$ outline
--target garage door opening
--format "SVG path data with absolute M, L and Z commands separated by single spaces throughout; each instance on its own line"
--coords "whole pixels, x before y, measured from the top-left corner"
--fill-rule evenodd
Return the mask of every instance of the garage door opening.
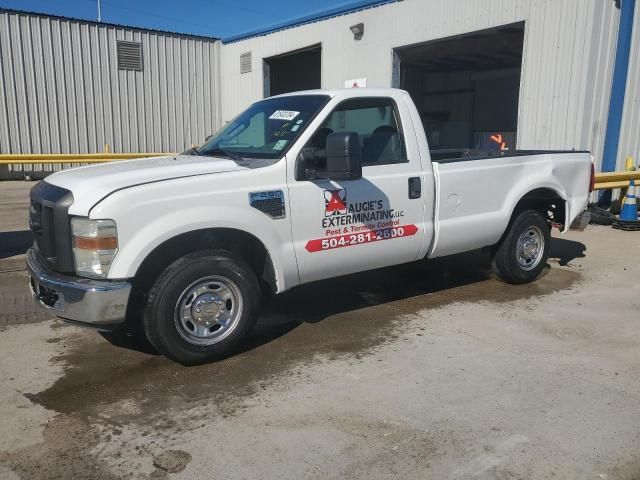
M 524 37 L 524 22 L 492 29 L 400 48 L 394 50 L 394 85 L 407 90 L 417 106 L 430 143 L 433 156 L 451 156 L 457 152 L 463 153 L 468 149 L 491 150 L 516 148 L 519 93 Z
M 265 98 L 270 96 L 297 91 L 321 88 L 321 45 L 315 45 L 313 46 L 264 59 L 264 94 Z

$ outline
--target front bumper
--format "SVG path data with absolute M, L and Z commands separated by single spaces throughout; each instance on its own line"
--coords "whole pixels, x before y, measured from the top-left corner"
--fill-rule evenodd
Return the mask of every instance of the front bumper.
M 63 319 L 100 328 L 124 322 L 128 302 L 132 287 L 130 282 L 124 281 L 95 280 L 61 274 L 56 272 L 49 271 L 42 266 L 33 249 L 29 249 L 26 256 L 26 260 L 32 294 L 39 306 L 53 314 Z

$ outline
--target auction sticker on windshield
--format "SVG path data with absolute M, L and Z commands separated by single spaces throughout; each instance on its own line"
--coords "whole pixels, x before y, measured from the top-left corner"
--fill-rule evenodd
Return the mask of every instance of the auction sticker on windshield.
M 290 121 L 296 118 L 300 113 L 301 112 L 295 111 L 281 110 L 277 110 L 268 118 L 274 120 Z

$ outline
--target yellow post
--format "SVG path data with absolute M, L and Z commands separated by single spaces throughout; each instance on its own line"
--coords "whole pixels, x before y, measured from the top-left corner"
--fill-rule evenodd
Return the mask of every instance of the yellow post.
M 109 144 L 105 143 L 104 146 L 104 153 L 109 153 Z
M 631 156 L 627 156 L 626 158 L 625 171 L 634 171 L 635 169 L 635 167 L 633 159 Z

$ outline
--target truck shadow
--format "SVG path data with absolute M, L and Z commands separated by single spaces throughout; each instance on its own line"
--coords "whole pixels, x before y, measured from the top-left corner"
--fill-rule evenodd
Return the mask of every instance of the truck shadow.
M 336 315 L 362 310 L 374 329 L 374 318 L 386 314 L 366 308 L 388 304 L 385 321 L 389 321 L 398 314 L 412 314 L 412 309 L 433 308 L 457 301 L 510 301 L 548 293 L 572 285 L 574 275 L 561 275 L 556 278 L 540 278 L 530 289 L 527 285 L 513 286 L 504 284 L 495 279 L 491 271 L 491 257 L 487 251 L 478 250 L 442 258 L 364 272 L 301 286 L 269 300 L 255 330 L 241 351 L 248 351 L 285 335 L 303 324 L 316 324 Z M 560 265 L 564 266 L 574 259 L 585 257 L 586 246 L 579 242 L 556 238 L 552 238 L 550 258 L 556 259 Z M 417 301 L 394 308 L 392 303 L 413 298 Z M 552 269 L 548 264 L 541 277 L 545 277 Z M 475 284 L 482 284 L 480 288 L 468 289 Z
M 32 231 L 28 230 L 23 231 L 18 231 L 0 232 L 0 259 L 11 257 L 17 255 L 24 254 L 33 243 Z
M 560 238 L 553 238 L 551 243 L 550 252 L 550 258 L 556 258 L 561 266 L 566 266 L 570 262 L 578 258 L 585 258 L 586 247 L 583 243 Z
M 283 294 L 264 299 L 263 311 L 254 330 L 236 354 L 246 352 L 284 336 L 304 324 L 316 324 L 333 316 L 408 298 L 426 295 L 490 279 L 490 258 L 478 250 L 444 258 L 389 267 L 320 281 L 297 287 Z M 145 353 L 154 353 L 151 346 L 127 330 L 117 330 L 102 334 L 105 339 L 115 346 Z
M 379 327 L 378 323 L 389 323 L 398 314 L 392 308 L 382 312 L 366 309 L 416 297 L 422 297 L 491 279 L 490 257 L 479 250 L 449 257 L 384 268 L 312 283 L 301 286 L 269 300 L 255 330 L 242 349 L 247 351 L 265 344 L 285 335 L 304 324 L 316 324 L 343 314 L 360 311 L 368 318 L 362 326 L 373 331 Z M 369 337 L 371 332 L 361 332 L 354 322 L 354 329 L 342 328 L 337 329 L 355 340 L 358 336 Z M 316 329 L 317 335 L 333 336 L 336 332 L 332 321 L 326 327 L 330 330 L 323 333 Z M 435 295 L 431 298 L 435 303 L 439 303 Z M 318 342 L 322 343 L 324 339 L 318 338 Z M 399 313 L 412 313 L 406 310 Z
M 393 323 L 403 316 L 412 315 L 421 310 L 436 308 L 455 302 L 507 302 L 547 294 L 558 290 L 570 288 L 579 275 L 574 272 L 547 267 L 538 281 L 529 285 L 506 285 L 492 277 L 489 253 L 478 250 L 443 258 L 374 270 L 312 283 L 295 288 L 281 295 L 266 299 L 261 316 L 253 332 L 234 356 L 248 352 L 275 341 L 286 350 L 308 349 L 307 353 L 329 351 L 359 351 L 383 342 L 391 333 Z M 584 257 L 586 245 L 571 240 L 553 239 L 550 258 L 556 258 L 562 266 L 574 259 Z M 104 336 L 113 345 L 146 353 L 154 353 L 146 343 L 139 343 L 136 336 L 115 332 Z

